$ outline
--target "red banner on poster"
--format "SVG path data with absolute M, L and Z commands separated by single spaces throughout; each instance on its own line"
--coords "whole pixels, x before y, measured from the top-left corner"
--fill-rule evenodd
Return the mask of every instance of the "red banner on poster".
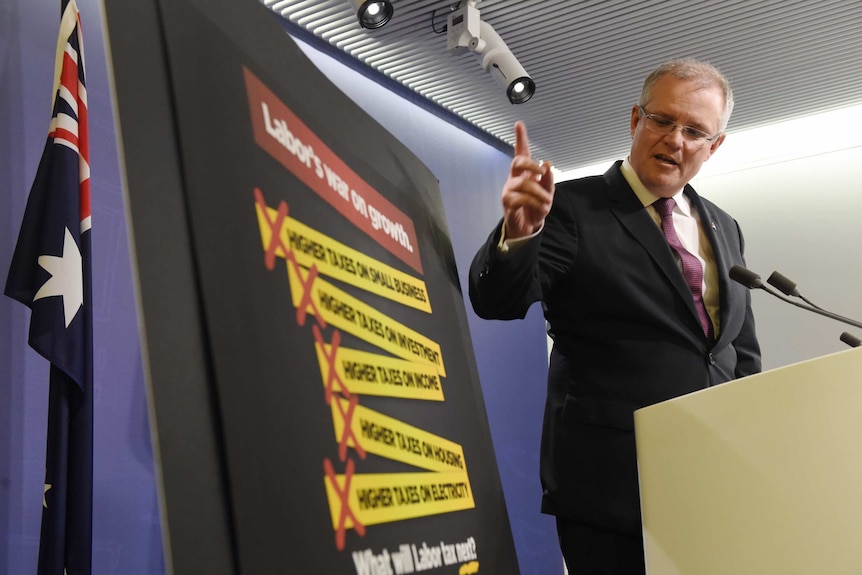
M 422 273 L 421 259 L 413 221 L 359 176 L 319 138 L 266 86 L 247 68 L 243 68 L 255 142 L 360 229 L 416 271 Z

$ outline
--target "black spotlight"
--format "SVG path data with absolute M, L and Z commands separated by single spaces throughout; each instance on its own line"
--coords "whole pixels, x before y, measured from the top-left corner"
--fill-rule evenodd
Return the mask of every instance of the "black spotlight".
M 350 0 L 361 26 L 368 29 L 376 29 L 385 25 L 392 17 L 394 11 L 391 0 Z

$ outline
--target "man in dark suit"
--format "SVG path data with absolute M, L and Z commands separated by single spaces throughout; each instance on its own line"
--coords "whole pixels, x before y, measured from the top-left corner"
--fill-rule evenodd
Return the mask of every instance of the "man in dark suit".
M 541 301 L 552 342 L 541 452 L 542 511 L 556 515 L 561 548 L 571 575 L 600 573 L 627 574 L 644 572 L 633 416 L 635 409 L 761 371 L 761 363 L 748 290 L 727 278 L 732 265 L 744 265 L 742 234 L 735 219 L 699 195 L 687 184 L 722 143 L 734 100 L 727 79 L 709 64 L 688 59 L 664 63 L 645 80 L 639 103 L 632 107 L 630 125 L 632 144 L 628 158 L 613 165 L 604 175 L 554 184 L 550 165 L 531 159 L 525 125 L 517 122 L 515 154 L 502 194 L 504 218 L 475 257 L 470 272 L 470 296 L 476 314 L 487 319 L 522 319 L 533 302 Z

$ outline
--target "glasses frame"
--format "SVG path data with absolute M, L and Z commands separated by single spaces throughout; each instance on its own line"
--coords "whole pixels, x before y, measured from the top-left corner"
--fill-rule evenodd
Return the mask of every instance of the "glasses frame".
M 689 143 L 694 144 L 702 144 L 715 141 L 722 132 L 711 136 L 706 132 L 697 128 L 677 123 L 662 115 L 648 113 L 642 105 L 638 105 L 639 111 L 648 122 L 644 125 L 648 130 L 654 133 L 664 135 L 672 135 L 676 129 L 679 128 L 684 140 Z M 667 131 L 661 131 L 655 128 L 667 128 Z M 649 124 L 653 122 L 656 124 Z

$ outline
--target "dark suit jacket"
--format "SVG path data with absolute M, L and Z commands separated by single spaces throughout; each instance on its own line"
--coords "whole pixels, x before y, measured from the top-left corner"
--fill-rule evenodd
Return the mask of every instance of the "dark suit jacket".
M 742 234 L 735 220 L 687 186 L 684 192 L 698 212 L 714 253 L 719 276 L 720 330 L 717 340 L 709 341 L 701 330 L 693 300 L 664 236 L 623 177 L 618 162 L 603 175 L 557 184 L 553 207 L 538 238 L 506 254 L 497 253 L 500 225 L 477 254 L 470 269 L 470 298 L 477 315 L 487 319 L 522 319 L 533 302 L 541 300 L 554 344 L 550 361 L 541 453 L 542 511 L 589 524 L 634 532 L 641 529 L 634 434 L 633 411 L 639 408 L 760 371 L 761 363 L 748 290 L 727 277 L 732 265 L 744 265 Z

